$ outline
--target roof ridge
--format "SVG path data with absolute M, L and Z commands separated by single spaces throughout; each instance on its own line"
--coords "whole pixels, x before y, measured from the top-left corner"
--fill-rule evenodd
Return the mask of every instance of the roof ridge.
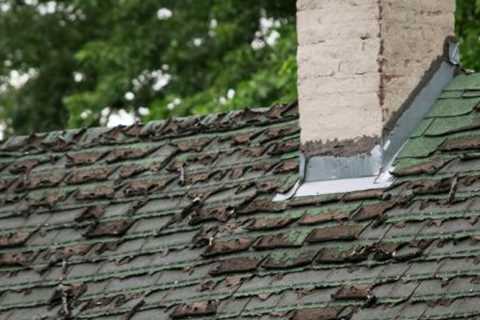
M 262 126 L 278 122 L 283 122 L 298 118 L 297 102 L 292 103 L 275 105 L 268 108 L 248 108 L 220 113 L 182 117 L 172 117 L 167 119 L 155 120 L 144 123 L 138 122 L 130 126 L 100 127 L 69 129 L 25 135 L 12 136 L 5 140 L 0 142 L 0 152 L 31 152 L 36 153 L 52 151 L 61 152 L 76 148 L 83 148 L 102 144 L 107 145 L 139 142 L 158 141 L 175 137 L 175 138 L 204 133 L 229 131 L 245 127 L 258 125 Z

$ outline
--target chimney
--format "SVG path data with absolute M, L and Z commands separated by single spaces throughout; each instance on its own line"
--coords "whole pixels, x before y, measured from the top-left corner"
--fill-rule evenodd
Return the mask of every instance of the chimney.
M 457 47 L 453 44 L 455 0 L 297 0 L 298 64 L 299 102 L 302 151 L 304 156 L 302 177 L 307 181 L 334 180 L 378 176 L 392 160 L 410 134 L 418 125 L 457 70 Z

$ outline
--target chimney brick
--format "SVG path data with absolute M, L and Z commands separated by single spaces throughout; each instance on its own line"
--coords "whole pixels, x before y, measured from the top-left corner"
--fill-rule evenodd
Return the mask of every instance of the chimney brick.
M 363 136 L 381 138 L 387 125 L 396 118 L 410 96 L 420 84 L 434 62 L 443 56 L 446 37 L 454 35 L 454 22 L 455 0 L 297 0 L 297 26 L 299 46 L 298 50 L 300 122 L 302 143 L 339 140 L 351 140 Z

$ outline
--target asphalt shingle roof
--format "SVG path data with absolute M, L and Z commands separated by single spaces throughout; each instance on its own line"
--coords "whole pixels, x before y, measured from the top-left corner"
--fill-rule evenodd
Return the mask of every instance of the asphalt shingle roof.
M 274 194 L 287 192 L 298 179 L 299 132 L 296 106 L 283 106 L 195 118 L 179 119 L 121 128 L 77 130 L 13 138 L 0 145 L 0 319 L 136 319 L 272 319 L 313 320 L 474 319 L 480 316 L 480 112 L 480 75 L 459 75 L 444 92 L 430 114 L 412 136 L 396 161 L 395 182 L 389 189 L 290 199 L 284 202 L 271 202 Z

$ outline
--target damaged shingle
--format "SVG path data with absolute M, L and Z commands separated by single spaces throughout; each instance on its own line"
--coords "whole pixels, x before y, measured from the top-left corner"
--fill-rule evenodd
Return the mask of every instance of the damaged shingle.
M 292 172 L 298 172 L 299 168 L 299 161 L 296 159 L 291 159 L 293 160 L 288 160 L 281 162 L 281 164 L 274 169 L 274 173 L 278 174 Z
M 105 154 L 105 152 L 101 152 L 93 151 L 91 152 L 78 152 L 76 153 L 66 154 L 67 160 L 68 158 L 67 165 L 68 166 L 75 166 L 90 165 L 95 163 L 101 159 Z
M 5 190 L 10 187 L 10 185 L 16 180 L 14 179 L 0 179 L 0 192 Z
M 255 199 L 247 202 L 247 204 L 244 208 L 240 210 L 239 214 L 249 214 L 257 212 L 278 212 L 283 211 L 286 205 L 285 203 L 275 202 L 268 198 L 257 198 Z
M 270 255 L 262 265 L 263 268 L 272 270 L 290 268 L 296 268 L 305 266 L 311 264 L 317 252 L 309 251 L 307 252 L 303 252 L 295 254 L 296 253 L 288 254 L 278 255 L 274 253 Z
M 232 253 L 239 252 L 247 250 L 250 246 L 252 244 L 253 240 L 249 238 L 239 238 L 231 240 L 212 240 L 211 243 L 203 254 L 203 256 L 208 257 L 212 256 Z
M 333 294 L 332 298 L 336 300 L 370 300 L 374 299 L 374 298 L 369 287 L 351 286 L 345 286 L 341 288 L 334 294 Z
M 87 291 L 87 284 L 70 284 L 68 285 L 61 285 L 54 291 L 52 296 L 49 298 L 48 303 L 50 307 L 55 307 L 53 306 L 61 305 L 67 302 L 70 304 L 77 299 Z
M 338 320 L 337 316 L 339 313 L 339 309 L 333 308 L 313 308 L 309 309 L 296 310 L 293 314 L 293 316 L 289 319 L 294 320 Z
M 302 232 L 292 231 L 292 232 L 261 236 L 255 243 L 253 247 L 257 250 L 264 250 L 280 248 L 298 247 L 302 245 L 305 238 L 306 234 Z
M 480 150 L 480 137 L 468 137 L 464 138 L 460 138 L 448 139 L 440 146 L 440 150 L 445 151 L 443 152 L 459 151 Z
M 227 259 L 220 262 L 212 269 L 208 272 L 213 276 L 216 276 L 225 274 L 241 272 L 249 272 L 254 270 L 258 267 L 259 263 L 258 259 L 254 257 L 250 258 L 246 257 Z
M 129 178 L 136 175 L 144 172 L 148 170 L 149 169 L 144 166 L 135 164 L 130 165 L 122 166 L 119 170 L 119 176 L 124 179 Z
M 92 168 L 74 171 L 72 173 L 67 179 L 67 184 L 79 184 L 93 182 L 97 182 L 106 180 L 110 176 L 112 169 L 104 167 L 105 168 L 96 168 L 92 169 Z
M 123 191 L 124 195 L 127 197 L 139 196 L 162 190 L 164 188 L 170 183 L 171 179 L 167 179 L 163 179 L 151 180 L 146 180 L 132 181 L 127 183 Z
M 121 161 L 139 159 L 144 157 L 149 154 L 153 152 L 156 148 L 117 148 L 113 150 L 112 150 L 109 154 L 105 159 L 107 163 L 113 163 Z
M 204 222 L 211 221 L 227 222 L 233 216 L 234 212 L 234 208 L 230 207 L 220 206 L 221 207 L 207 208 L 200 208 L 191 212 L 189 216 L 189 224 L 196 225 Z
M 0 253 L 0 268 L 3 267 L 9 267 L 22 266 L 26 264 L 30 257 L 30 255 L 24 253 L 18 252 L 8 252 L 6 253 Z
M 205 146 L 209 144 L 212 140 L 211 138 L 201 138 L 197 139 L 191 139 L 180 141 L 173 144 L 178 148 L 179 151 L 184 152 L 201 152 L 204 148 Z
M 435 173 L 442 168 L 447 164 L 453 160 L 449 159 L 442 159 L 439 158 L 429 161 L 418 164 L 412 165 L 404 168 L 396 169 L 391 173 L 397 177 L 416 176 L 426 174 L 430 175 Z
M 9 168 L 10 173 L 15 174 L 23 173 L 27 173 L 31 172 L 33 168 L 37 166 L 40 162 L 39 160 L 35 159 L 31 159 L 27 160 L 23 160 L 13 163 Z
M 342 210 L 330 210 L 332 211 L 322 212 L 318 214 L 306 214 L 300 219 L 298 223 L 302 225 L 311 225 L 320 224 L 333 221 L 342 221 L 347 220 L 349 216 L 349 212 L 346 212 Z
M 61 251 L 61 255 L 66 258 L 74 256 L 82 256 L 86 255 L 89 251 L 91 249 L 92 245 L 88 244 L 77 244 L 75 245 L 71 245 L 64 247 Z
M 76 193 L 75 197 L 79 200 L 85 200 L 106 199 L 110 199 L 114 197 L 115 191 L 112 187 L 106 186 L 99 186 L 92 189 L 84 190 L 80 190 L 80 191 Z
M 173 319 L 182 319 L 192 317 L 208 316 L 216 314 L 217 310 L 217 301 L 208 300 L 210 301 L 195 302 L 191 304 L 186 304 L 178 305 L 174 310 L 170 316 Z
M 318 242 L 335 241 L 356 240 L 363 228 L 361 225 L 339 225 L 339 226 L 319 228 L 312 231 L 306 240 L 313 243 Z
M 362 206 L 353 216 L 353 220 L 359 222 L 383 217 L 384 213 L 388 210 L 394 207 L 397 204 L 393 201 L 386 201 L 378 203 L 370 204 Z
M 0 235 L 0 248 L 5 248 L 14 247 L 22 245 L 28 240 L 31 235 L 31 233 L 19 231 Z
M 118 219 L 120 220 L 107 221 L 92 225 L 92 227 L 86 232 L 85 236 L 89 238 L 103 237 L 107 236 L 118 237 L 123 235 L 129 229 L 132 224 L 132 221 L 125 219 Z
M 64 178 L 64 174 L 57 173 L 55 174 L 51 174 L 33 175 L 26 177 L 22 180 L 19 180 L 15 186 L 15 191 L 21 191 L 37 189 L 57 186 Z
M 246 227 L 248 230 L 257 231 L 273 230 L 283 228 L 289 225 L 295 221 L 297 219 L 291 218 L 259 218 L 251 220 L 250 219 L 250 224 Z
M 367 247 L 360 246 L 348 249 L 332 248 L 324 248 L 319 251 L 317 256 L 315 259 L 315 263 L 319 264 L 338 263 L 348 263 L 359 262 L 367 259 L 369 255 L 369 251 Z
M 104 215 L 105 211 L 104 207 L 100 206 L 91 206 L 82 210 L 80 214 L 75 218 L 75 221 L 80 223 L 85 221 L 96 220 L 100 219 L 100 218 Z

